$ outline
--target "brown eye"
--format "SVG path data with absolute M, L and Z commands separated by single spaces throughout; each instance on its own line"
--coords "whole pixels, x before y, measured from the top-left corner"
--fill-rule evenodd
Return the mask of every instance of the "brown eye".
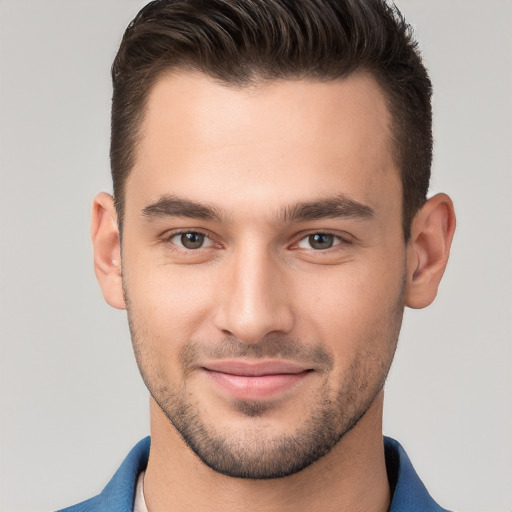
M 203 246 L 205 237 L 203 234 L 190 232 L 192 233 L 183 233 L 180 237 L 180 241 L 183 246 L 188 249 L 197 249 Z
M 183 249 L 194 250 L 199 249 L 208 245 L 211 240 L 205 235 L 201 233 L 197 232 L 186 232 L 182 233 L 179 233 L 171 237 L 170 241 L 176 245 L 185 248 Z

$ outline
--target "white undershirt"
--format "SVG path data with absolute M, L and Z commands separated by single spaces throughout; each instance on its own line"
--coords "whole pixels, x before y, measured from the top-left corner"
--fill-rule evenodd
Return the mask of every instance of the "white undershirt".
M 134 505 L 134 512 L 148 512 L 148 510 L 145 502 L 143 486 L 145 472 L 144 471 L 139 474 L 137 481 L 135 494 Z

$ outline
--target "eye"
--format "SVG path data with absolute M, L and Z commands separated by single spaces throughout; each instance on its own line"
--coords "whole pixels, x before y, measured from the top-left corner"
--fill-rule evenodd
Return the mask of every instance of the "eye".
M 169 241 L 177 246 L 182 247 L 188 250 L 194 250 L 210 246 L 213 244 L 212 240 L 204 234 L 198 232 L 194 232 L 189 232 L 176 233 L 171 238 L 170 236 Z
M 340 237 L 331 234 L 325 233 L 314 233 L 307 236 L 301 240 L 297 245 L 301 248 L 305 249 L 324 250 L 328 249 L 332 247 L 341 243 Z

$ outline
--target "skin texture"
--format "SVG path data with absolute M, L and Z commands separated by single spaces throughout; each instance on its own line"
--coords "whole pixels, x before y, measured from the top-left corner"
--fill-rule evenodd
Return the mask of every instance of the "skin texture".
M 102 193 L 95 199 L 91 229 L 95 250 L 95 269 L 106 300 L 114 307 L 127 308 L 136 359 L 150 393 L 152 446 L 144 487 L 149 510 L 298 510 L 388 510 L 390 496 L 385 469 L 381 429 L 383 385 L 395 351 L 404 305 L 426 307 L 435 297 L 446 263 L 455 224 L 452 203 L 443 193 L 429 200 L 414 220 L 410 242 L 404 243 L 401 222 L 401 181 L 391 151 L 388 110 L 380 88 L 371 77 L 360 73 L 332 82 L 278 81 L 239 90 L 221 85 L 202 75 L 182 72 L 162 77 L 150 94 L 136 163 L 127 181 L 122 252 L 112 198 Z M 275 384 L 276 374 L 283 375 L 283 387 Z

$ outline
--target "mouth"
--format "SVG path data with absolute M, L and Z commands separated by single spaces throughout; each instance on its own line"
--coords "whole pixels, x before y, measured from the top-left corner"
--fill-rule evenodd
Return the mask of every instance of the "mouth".
M 202 368 L 206 375 L 218 390 L 232 398 L 239 400 L 249 400 L 254 401 L 274 398 L 292 389 L 304 380 L 313 370 L 295 363 L 275 360 L 257 361 L 233 360 L 207 362 Z

